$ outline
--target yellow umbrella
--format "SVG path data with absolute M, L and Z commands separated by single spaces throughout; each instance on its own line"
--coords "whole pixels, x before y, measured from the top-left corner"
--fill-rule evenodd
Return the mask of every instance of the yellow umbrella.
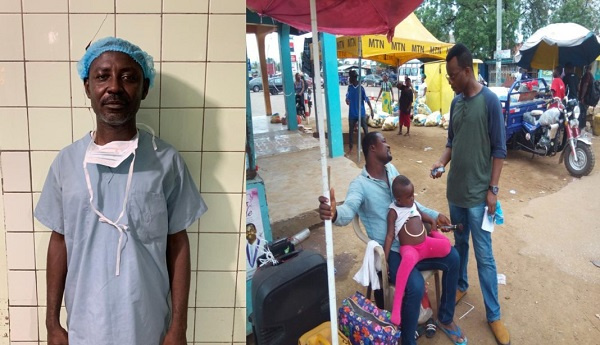
M 425 59 L 438 60 L 445 59 L 447 52 L 454 44 L 445 43 L 435 38 L 422 24 L 413 12 L 409 16 L 396 26 L 392 42 L 388 42 L 385 35 L 343 36 L 336 37 L 337 44 L 338 58 L 358 58 L 360 57 L 394 66 L 399 66 L 408 61 L 414 59 Z M 362 57 L 359 52 L 359 39 L 362 46 Z

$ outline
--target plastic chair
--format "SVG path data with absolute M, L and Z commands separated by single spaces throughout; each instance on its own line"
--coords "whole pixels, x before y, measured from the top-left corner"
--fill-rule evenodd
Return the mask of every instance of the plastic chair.
M 377 246 L 375 250 L 379 256 L 382 271 L 381 288 L 383 289 L 384 301 L 384 309 L 391 311 L 392 309 L 393 301 L 395 290 L 394 282 L 390 282 L 388 278 L 388 267 L 383 248 Z M 436 311 L 439 310 L 440 300 L 440 283 L 439 270 L 429 270 L 427 271 L 421 271 L 424 280 L 427 281 L 431 276 L 435 277 Z M 370 240 L 361 226 L 358 214 L 353 218 L 352 225 L 357 236 L 366 244 L 370 241 Z M 371 299 L 371 285 L 367 289 L 366 297 Z

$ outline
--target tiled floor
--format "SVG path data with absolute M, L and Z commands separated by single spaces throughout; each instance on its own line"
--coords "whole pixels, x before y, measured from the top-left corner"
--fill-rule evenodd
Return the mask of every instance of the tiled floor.
M 296 152 L 259 158 L 257 164 L 259 168 L 258 173 L 264 181 L 269 207 L 269 214 L 271 223 L 292 218 L 318 207 L 318 196 L 322 194 L 320 151 L 317 147 Z M 335 188 L 335 193 L 338 201 L 343 200 L 351 181 L 360 174 L 361 168 L 357 167 L 355 163 L 344 157 L 331 158 L 326 162 L 330 167 L 330 185 Z
M 271 124 L 271 116 L 265 116 L 264 103 L 262 92 L 255 93 L 251 93 L 252 112 L 253 112 L 252 122 L 254 137 L 254 143 L 257 157 L 264 157 L 284 153 L 295 152 L 320 146 L 318 139 L 313 138 L 312 134 L 299 131 L 289 131 L 286 126 L 279 123 Z M 285 114 L 284 100 L 282 95 L 271 96 L 271 101 L 273 113 Z M 308 127 L 314 127 L 315 123 L 315 119 L 310 119 L 308 124 L 304 124 Z
M 255 134 L 254 141 L 256 153 L 256 157 L 263 157 L 275 155 L 283 153 L 295 152 L 318 147 L 319 143 L 318 139 L 313 138 L 312 134 L 307 134 L 296 131 L 281 130 L 277 131 L 273 131 L 257 134 Z

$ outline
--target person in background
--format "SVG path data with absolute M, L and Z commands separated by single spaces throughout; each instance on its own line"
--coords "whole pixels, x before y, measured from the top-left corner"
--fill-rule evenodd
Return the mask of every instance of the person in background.
M 186 344 L 186 335 L 190 281 L 190 246 L 186 231 L 207 209 L 181 155 L 171 145 L 136 127 L 136 114 L 154 81 L 155 71 L 152 57 L 135 45 L 122 39 L 107 36 L 91 44 L 77 65 L 78 73 L 96 116 L 96 129 L 60 151 L 51 166 L 35 211 L 35 217 L 52 231 L 47 253 L 47 295 L 46 324 L 48 345 L 65 344 L 134 344 L 157 345 Z M 66 329 L 59 323 L 63 292 L 67 315 Z
M 399 84 L 399 110 L 400 114 L 399 123 L 399 128 L 398 135 L 402 135 L 402 130 L 404 125 L 406 128 L 406 132 L 405 136 L 410 136 L 411 111 L 413 102 L 414 92 L 411 83 L 411 79 L 406 75 L 404 85 Z
M 579 101 L 580 108 L 581 112 L 579 120 L 579 128 L 582 130 L 586 128 L 587 116 L 590 105 L 586 103 L 586 98 L 587 94 L 592 86 L 594 82 L 594 78 L 591 72 L 592 64 L 588 64 L 590 65 L 584 66 L 585 72 L 581 80 L 578 91 Z
M 572 63 L 567 63 L 565 66 L 565 74 L 562 79 L 566 89 L 566 96 L 570 99 L 578 99 L 579 77 L 574 73 L 574 69 Z
M 393 111 L 392 108 L 392 104 L 394 101 L 394 96 L 392 90 L 393 85 L 389 80 L 388 74 L 384 72 L 383 77 L 383 82 L 382 80 L 380 91 L 375 103 L 379 100 L 380 96 L 382 99 L 382 111 L 392 115 Z
M 480 286 L 483 297 L 487 320 L 498 344 L 510 344 L 510 333 L 501 319 L 498 291 L 497 271 L 493 251 L 491 233 L 482 229 L 482 222 L 486 214 L 493 215 L 496 209 L 499 180 L 506 154 L 506 136 L 501 104 L 496 94 L 486 87 L 477 82 L 472 68 L 473 60 L 471 53 L 464 44 L 458 43 L 448 51 L 446 59 L 447 80 L 457 95 L 451 102 L 447 144 L 444 151 L 438 160 L 431 167 L 433 179 L 441 177 L 442 172 L 435 169 L 451 164 L 447 179 L 447 194 L 452 224 L 463 224 L 463 231 L 454 231 L 455 246 L 460 256 L 458 290 L 456 294 L 456 303 L 464 297 L 469 287 L 467 273 L 469 254 L 469 234 L 472 238 Z
M 297 115 L 304 117 L 305 113 L 304 100 L 304 93 L 306 90 L 306 82 L 302 77 L 300 73 L 296 73 L 295 76 L 294 86 L 295 94 L 296 107 Z
M 520 80 L 524 80 L 529 79 L 529 76 L 527 70 L 524 68 L 520 68 L 520 74 L 521 72 Z
M 349 137 L 348 141 L 349 149 L 345 155 L 348 156 L 352 153 L 353 145 L 354 129 L 359 121 L 359 113 L 360 115 L 360 124 L 366 136 L 368 130 L 366 118 L 365 103 L 369 106 L 371 117 L 373 117 L 373 109 L 364 89 L 359 83 L 356 71 L 352 70 L 349 74 L 349 83 L 345 99 L 347 105 L 349 105 L 349 114 L 348 118 L 349 122 Z M 361 103 L 359 106 L 359 93 L 360 91 Z
M 421 85 L 419 85 L 418 94 L 418 98 L 426 98 L 427 90 L 426 76 L 424 73 L 422 76 Z M 424 102 L 426 101 L 424 100 L 423 100 Z
M 329 200 L 323 196 L 318 197 L 320 218 L 324 220 L 330 219 L 335 225 L 342 226 L 349 224 L 355 216 L 359 215 L 369 238 L 376 241 L 383 246 L 387 232 L 387 221 L 388 207 L 393 200 L 392 189 L 393 179 L 400 174 L 391 163 L 392 157 L 390 147 L 387 143 L 385 137 L 379 132 L 370 132 L 362 139 L 362 148 L 366 163 L 360 174 L 350 184 L 345 200 L 342 205 L 337 205 L 333 188 Z M 456 250 L 451 248 L 450 253 L 442 258 L 427 259 L 420 261 L 410 273 L 407 282 L 403 301 L 401 337 L 403 345 L 416 345 L 415 334 L 417 327 L 420 305 L 425 292 L 425 283 L 419 270 L 439 269 L 443 271 L 441 300 L 438 311 L 438 319 L 445 330 L 457 334 L 454 338 L 454 342 L 460 344 L 463 336 L 453 319 L 455 308 L 455 299 L 459 258 Z M 393 239 L 389 257 L 387 257 L 390 281 L 396 281 L 396 275 L 402 259 L 399 253 L 399 240 Z M 415 202 L 419 209 L 435 220 L 437 225 L 450 225 L 449 219 L 444 215 Z M 381 308 L 382 289 L 375 291 L 375 299 Z
M 565 85 L 562 79 L 561 80 L 562 68 L 561 66 L 557 66 L 554 68 L 553 75 L 553 80 L 551 84 L 551 88 L 552 96 L 554 97 L 558 97 L 561 101 L 564 99 L 565 95 Z M 557 103 L 551 103 L 550 107 L 557 107 Z

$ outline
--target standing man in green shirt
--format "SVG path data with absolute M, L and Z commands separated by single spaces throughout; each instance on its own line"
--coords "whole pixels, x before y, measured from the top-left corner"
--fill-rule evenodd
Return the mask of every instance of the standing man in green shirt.
M 445 150 L 437 162 L 432 165 L 432 178 L 441 178 L 442 172 L 434 170 L 452 162 L 448 175 L 447 191 L 451 220 L 453 224 L 463 224 L 465 230 L 454 233 L 455 245 L 460 257 L 458 289 L 456 296 L 457 303 L 466 293 L 468 286 L 467 271 L 469 244 L 469 234 L 472 235 L 474 251 L 477 264 L 478 274 L 486 310 L 486 317 L 498 344 L 510 344 L 510 334 L 500 318 L 496 264 L 493 254 L 491 233 L 482 229 L 482 222 L 486 212 L 491 215 L 495 213 L 500 175 L 506 154 L 506 140 L 504 122 L 500 103 L 496 95 L 486 87 L 478 83 L 474 75 L 472 54 L 464 44 L 457 44 L 448 51 L 446 59 L 447 79 L 457 95 L 451 103 L 447 145 Z

